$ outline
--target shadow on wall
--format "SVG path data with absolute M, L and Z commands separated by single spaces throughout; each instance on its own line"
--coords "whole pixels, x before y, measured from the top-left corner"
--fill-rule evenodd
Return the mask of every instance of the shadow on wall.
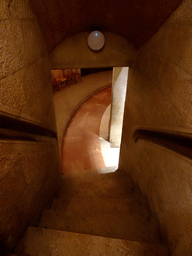
M 86 68 L 81 69 L 81 77 L 91 74 L 92 74 L 105 71 L 111 70 L 112 72 L 113 68 L 111 67 L 107 67 L 109 68 L 90 68 L 84 69 Z
M 0 240 L 0 248 L 1 256 L 8 256 L 7 251 L 7 249 L 3 241 Z

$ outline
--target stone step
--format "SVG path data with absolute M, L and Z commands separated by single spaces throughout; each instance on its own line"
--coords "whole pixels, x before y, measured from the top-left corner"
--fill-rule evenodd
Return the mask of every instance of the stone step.
M 93 170 L 84 169 L 84 171 L 78 171 L 77 169 L 77 173 L 70 172 L 68 173 L 63 174 L 63 180 L 68 180 L 72 179 L 80 181 L 88 181 L 95 180 L 97 183 L 97 181 L 104 182 L 107 180 L 117 180 L 119 181 L 124 180 L 126 179 L 128 183 L 132 183 L 132 181 L 130 177 L 125 174 L 121 169 L 120 171 L 119 169 L 112 173 L 100 174 L 96 171 L 98 170 L 93 171 Z
M 69 232 L 46 229 L 41 228 L 29 227 L 17 250 L 18 254 L 21 252 L 29 256 L 87 256 L 98 256 L 102 255 L 119 256 L 168 256 L 168 252 L 167 248 L 161 245 L 149 243 L 143 243 L 132 241 L 116 239 L 106 238 L 107 237 L 94 236 Z
M 140 200 L 136 200 L 134 196 L 128 199 L 117 199 L 109 198 L 111 199 L 105 198 L 92 198 L 88 197 L 86 198 L 71 198 L 70 200 L 66 199 L 54 199 L 53 204 L 52 202 L 51 210 L 65 212 L 63 211 L 77 212 L 81 212 L 87 214 L 91 214 L 93 215 L 97 213 L 101 213 L 105 214 L 108 213 L 119 214 L 123 213 L 130 214 L 136 213 L 141 215 L 145 215 L 148 219 L 150 216 L 148 209 L 146 209 L 146 205 Z
M 112 174 L 93 175 L 87 174 L 89 175 L 83 175 L 79 177 L 72 177 L 69 175 L 65 175 L 63 179 L 62 189 L 59 197 L 68 198 L 74 197 L 78 198 L 87 197 L 91 197 L 114 198 L 129 198 L 134 192 L 135 194 L 135 189 L 133 184 L 131 180 L 124 176 L 118 175 L 116 173 Z
M 72 211 L 65 211 L 45 210 L 41 219 L 38 224 L 38 227 L 58 230 L 67 231 L 86 234 L 102 236 L 114 238 L 125 239 L 137 241 L 160 243 L 160 237 L 158 227 L 155 219 L 145 215 L 146 214 L 141 214 L 136 211 L 128 212 L 130 213 L 120 212 L 115 214 L 113 213 L 105 213 L 105 214 L 98 212 L 88 212 L 78 211 L 80 212 Z

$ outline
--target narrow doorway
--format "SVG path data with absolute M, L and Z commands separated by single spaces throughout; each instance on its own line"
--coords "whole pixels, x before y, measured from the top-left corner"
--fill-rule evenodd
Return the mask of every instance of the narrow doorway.
M 83 105 L 79 104 L 79 108 L 73 109 L 72 117 L 73 117 L 67 125 L 68 129 L 64 133 L 65 138 L 62 137 L 63 143 L 60 143 L 62 162 L 65 163 L 67 158 L 73 163 L 71 167 L 72 169 L 77 168 L 75 162 L 80 164 L 80 169 L 83 169 L 84 164 L 83 164 L 80 156 L 87 151 L 85 160 L 91 164 L 85 164 L 85 169 L 98 166 L 98 170 L 100 173 L 113 172 L 118 168 L 119 148 L 121 147 L 111 143 L 113 136 L 114 127 L 116 118 L 115 115 L 121 116 L 121 123 L 123 120 L 123 114 L 119 112 L 121 103 L 122 104 L 121 109 L 124 109 L 124 104 L 126 91 L 127 79 L 128 68 L 113 68 L 113 73 L 111 69 L 103 70 L 95 69 L 95 73 L 93 69 L 80 70 L 82 75 L 77 84 L 68 86 L 61 89 L 61 91 L 55 94 L 57 102 L 59 96 L 57 95 L 67 94 L 68 98 L 63 99 L 62 105 L 65 109 L 67 105 L 74 100 L 75 94 L 75 90 L 77 86 L 84 91 L 85 87 L 80 79 L 84 80 L 84 77 L 89 78 L 91 85 L 93 82 L 91 76 L 93 75 L 94 82 L 98 79 L 97 83 L 104 83 L 104 87 L 110 87 L 110 97 L 108 92 L 103 94 L 101 102 L 97 102 L 93 110 L 93 118 L 90 113 L 85 110 L 88 101 L 93 97 L 93 102 L 98 98 L 97 93 L 84 103 Z M 93 150 L 91 154 L 91 150 L 95 146 L 88 143 L 88 140 L 91 144 L 91 138 L 89 141 L 89 136 L 93 138 L 98 139 L 97 145 L 94 150 L 96 156 L 102 155 L 103 161 L 99 160 L 98 161 L 93 158 Z M 73 142 L 70 134 L 71 139 L 67 138 L 71 126 L 74 132 L 74 123 L 76 123 L 75 127 L 81 130 L 79 135 L 73 135 Z M 84 120 L 75 121 L 76 115 L 80 109 L 80 113 L 84 107 L 86 114 Z M 111 83 L 105 84 L 107 80 L 105 77 L 105 73 L 111 72 Z M 82 134 L 82 130 L 83 125 L 88 125 L 87 129 L 83 129 L 83 133 L 87 130 L 89 135 L 84 135 L 87 139 L 83 139 Z M 96 125 L 97 132 L 91 134 L 88 127 Z M 66 171 L 70 167 L 64 164 L 62 169 Z M 70 150 L 66 149 L 67 139 Z M 95 112 L 100 111 L 96 119 Z M 122 123 L 118 127 L 118 129 L 122 130 Z M 56 120 L 58 113 L 58 109 L 56 109 Z M 60 115 L 60 120 L 66 117 Z M 74 148 L 74 153 L 69 153 Z M 79 140 L 82 140 L 79 146 L 78 147 Z M 68 95 L 69 90 L 73 93 Z M 118 107 L 118 111 L 113 109 Z M 93 121 L 97 119 L 99 123 Z M 101 86 L 100 90 L 105 88 Z M 113 129 L 110 128 L 112 123 Z M 102 95 L 101 91 L 98 95 Z M 98 110 L 95 108 L 99 106 Z M 101 75 L 99 80 L 99 74 Z M 112 110 L 110 109 L 112 104 Z M 79 118 L 77 114 L 77 120 Z M 117 100 L 119 100 L 117 105 Z

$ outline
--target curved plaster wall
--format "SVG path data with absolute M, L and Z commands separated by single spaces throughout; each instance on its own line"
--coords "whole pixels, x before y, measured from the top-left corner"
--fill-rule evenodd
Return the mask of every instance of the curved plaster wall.
M 60 153 L 61 153 L 62 147 L 62 141 L 69 123 L 73 115 L 78 108 L 81 104 L 95 93 L 98 91 L 103 89 L 108 86 L 111 86 L 112 80 L 112 71 L 104 71 L 106 72 L 101 72 L 89 75 L 82 77 L 82 81 L 78 83 L 62 89 L 61 91 L 55 93 L 54 98 L 55 111 L 57 128 L 58 144 Z
M 50 58 L 52 69 L 61 68 L 90 68 L 103 67 L 126 66 L 131 66 L 136 56 L 136 51 L 132 45 L 127 40 L 122 37 L 112 33 L 108 32 L 103 32 L 105 39 L 105 44 L 103 48 L 99 51 L 94 51 L 89 48 L 87 44 L 87 39 L 90 32 L 88 31 L 86 32 L 79 33 L 65 40 L 56 47 L 50 54 Z

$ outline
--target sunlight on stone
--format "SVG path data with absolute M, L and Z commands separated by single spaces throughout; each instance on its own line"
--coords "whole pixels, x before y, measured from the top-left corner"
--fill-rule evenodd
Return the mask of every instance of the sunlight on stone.
M 118 169 L 119 157 L 120 148 L 111 148 L 109 142 L 100 137 L 101 152 L 102 152 L 103 159 L 105 163 L 106 167 L 98 170 L 98 173 L 102 174 L 103 173 L 109 173 L 114 172 Z

